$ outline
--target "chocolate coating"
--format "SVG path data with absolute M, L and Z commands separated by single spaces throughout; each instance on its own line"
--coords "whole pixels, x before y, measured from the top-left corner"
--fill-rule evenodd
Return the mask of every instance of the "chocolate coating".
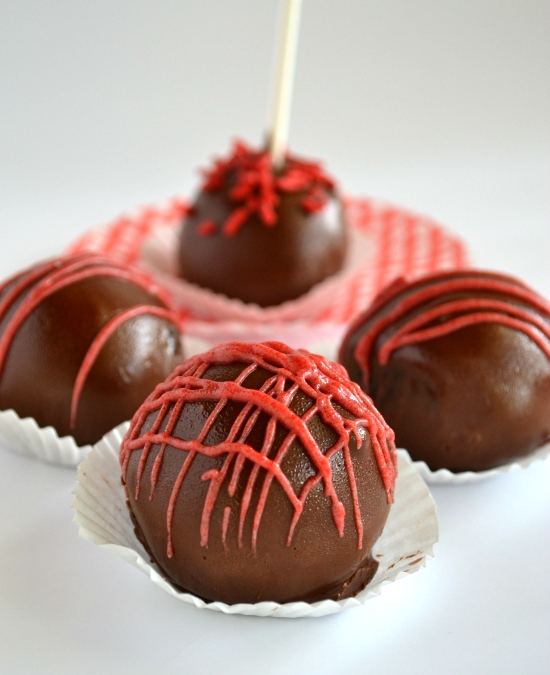
M 489 469 L 525 456 L 550 440 L 550 305 L 520 281 L 497 273 L 470 270 L 432 275 L 409 284 L 401 280 L 384 291 L 348 331 L 340 350 L 340 362 L 371 397 L 395 432 L 397 446 L 406 448 L 414 460 L 423 460 L 433 469 L 446 468 L 456 472 Z
M 281 175 L 274 176 L 265 153 L 248 152 L 245 162 L 251 158 L 258 162 L 244 172 L 229 162 L 221 179 L 203 186 L 183 224 L 179 252 L 180 275 L 187 280 L 232 298 L 266 307 L 297 298 L 342 268 L 346 251 L 347 239 L 343 209 L 332 182 L 321 173 L 317 165 L 300 163 L 298 168 L 304 174 L 291 184 L 283 179 L 297 170 L 295 161 L 289 158 Z M 235 196 L 236 189 L 255 172 L 258 180 L 243 197 Z M 224 227 L 238 211 L 245 220 L 231 233 Z
M 131 418 L 143 400 L 183 359 L 176 313 L 168 309 L 160 291 L 145 276 L 94 254 L 85 254 L 39 264 L 5 283 L 0 290 L 0 409 L 14 409 L 20 417 L 33 417 L 41 427 L 52 425 L 60 436 L 72 435 L 79 445 L 94 443 L 117 424 Z
M 393 435 L 371 404 L 335 364 L 320 364 L 309 354 L 296 352 L 278 342 L 250 345 L 229 343 L 188 361 L 151 395 L 134 418 L 121 450 L 121 461 L 129 506 L 137 534 L 154 562 L 175 586 L 203 598 L 227 603 L 335 599 L 356 595 L 374 575 L 377 565 L 371 556 L 371 548 L 380 535 L 388 514 L 394 477 Z M 363 444 L 358 448 L 352 431 L 354 415 L 334 401 L 327 410 L 318 394 L 301 384 L 303 367 L 309 372 L 308 381 L 313 383 L 317 367 L 340 382 L 340 401 L 343 389 L 356 392 L 362 404 L 350 406 L 362 415 L 357 428 Z M 388 462 L 383 480 L 375 445 Z M 344 423 L 351 425 L 346 433 L 341 428 Z M 308 436 L 315 448 L 306 447 Z M 320 478 L 328 466 L 330 473 Z

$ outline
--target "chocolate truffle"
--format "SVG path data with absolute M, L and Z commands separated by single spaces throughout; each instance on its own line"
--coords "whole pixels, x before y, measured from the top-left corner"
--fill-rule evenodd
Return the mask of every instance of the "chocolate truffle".
M 33 417 L 41 427 L 52 425 L 60 436 L 71 435 L 79 445 L 96 442 L 110 429 L 131 417 L 145 398 L 183 359 L 177 314 L 170 308 L 168 299 L 148 276 L 95 254 L 82 254 L 41 263 L 5 282 L 0 288 L 0 409 L 14 409 L 20 417 Z
M 183 224 L 180 243 L 179 258 L 180 275 L 188 281 L 233 298 L 266 307 L 299 297 L 323 280 L 339 271 L 343 266 L 347 241 L 343 210 L 336 193 L 334 181 L 323 172 L 319 164 L 288 156 L 281 171 L 274 173 L 268 151 L 255 151 L 237 142 L 232 155 L 227 159 L 217 161 L 212 169 L 204 172 L 205 180 Z
M 361 385 L 395 431 L 397 446 L 406 448 L 414 460 L 423 460 L 433 469 L 446 468 L 455 472 L 490 469 L 527 455 L 550 440 L 550 304 L 518 280 L 497 273 L 469 270 L 434 274 L 410 283 L 399 280 L 385 290 L 347 332 L 340 351 L 340 361 L 347 369 L 352 379 Z
M 368 583 L 377 567 L 370 550 L 382 532 L 390 508 L 395 480 L 394 435 L 370 401 L 339 365 L 277 342 L 260 343 L 226 343 L 187 361 L 153 392 L 134 417 L 120 452 L 123 479 L 136 532 L 151 558 L 173 585 L 207 600 L 235 603 L 315 601 L 327 598 L 339 599 L 354 595 Z

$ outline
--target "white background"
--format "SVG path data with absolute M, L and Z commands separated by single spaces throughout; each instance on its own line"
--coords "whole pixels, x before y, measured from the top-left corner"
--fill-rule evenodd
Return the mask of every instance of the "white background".
M 0 673 L 302 673 L 550 673 L 550 460 L 478 485 L 433 490 L 441 520 L 441 541 L 426 569 L 391 586 L 363 608 L 327 618 L 292 621 L 223 616 L 182 605 L 151 584 L 139 572 L 78 538 L 69 511 L 75 471 L 45 465 L 0 450 Z M 273 0 L 0 0 L 0 278 L 64 249 L 77 235 L 134 207 L 193 193 L 199 167 L 227 151 L 234 136 L 259 144 L 268 128 L 280 3 Z M 477 264 L 517 275 L 550 297 L 550 5 L 547 0 L 304 0 L 290 140 L 294 152 L 324 160 L 347 194 L 376 196 L 431 215 L 465 238 Z

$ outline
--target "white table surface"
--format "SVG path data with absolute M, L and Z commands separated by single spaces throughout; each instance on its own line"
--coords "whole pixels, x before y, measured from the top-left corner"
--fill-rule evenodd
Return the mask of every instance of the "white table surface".
M 207 673 L 364 673 L 387 674 L 550 673 L 550 460 L 477 485 L 433 488 L 440 519 L 440 542 L 426 568 L 390 586 L 364 607 L 322 619 L 282 620 L 226 616 L 189 607 L 168 596 L 133 567 L 78 538 L 70 509 L 75 472 L 21 457 L 0 447 L 0 674 Z M 543 0 L 462 3 L 305 0 L 291 131 L 292 148 L 305 155 L 323 157 L 349 194 L 371 194 L 431 215 L 466 239 L 476 264 L 517 275 L 550 298 L 550 40 L 550 5 Z M 0 0 L 0 278 L 64 249 L 78 234 L 131 208 L 192 192 L 196 167 L 225 150 L 235 134 L 257 142 L 266 127 L 277 2 L 195 0 L 167 3 L 57 0 L 53 2 Z

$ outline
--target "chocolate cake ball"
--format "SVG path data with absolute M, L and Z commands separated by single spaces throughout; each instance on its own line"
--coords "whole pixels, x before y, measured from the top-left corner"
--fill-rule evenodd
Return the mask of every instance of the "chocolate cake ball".
M 180 274 L 184 279 L 232 298 L 266 307 L 299 297 L 323 280 L 339 271 L 343 266 L 347 241 L 343 210 L 336 192 L 334 181 L 326 175 L 318 164 L 288 156 L 281 171 L 274 173 L 268 151 L 254 151 L 238 142 L 230 158 L 216 162 L 213 168 L 205 172 L 205 180 L 182 227 L 179 255 Z
M 135 415 L 120 452 L 123 480 L 136 533 L 156 565 L 173 585 L 208 600 L 226 603 L 339 599 L 354 595 L 368 583 L 377 567 L 370 550 L 382 532 L 390 508 L 395 480 L 394 435 L 370 401 L 339 365 L 277 342 L 255 343 L 226 343 L 187 361 L 153 392 Z
M 432 469 L 447 468 L 455 472 L 490 469 L 527 455 L 550 440 L 550 304 L 518 280 L 497 273 L 468 270 L 435 274 L 410 283 L 399 280 L 383 292 L 349 330 L 341 346 L 340 359 L 354 381 L 360 383 L 394 430 L 398 447 L 406 448 L 414 460 L 424 460 Z
M 0 409 L 14 409 L 20 417 L 33 417 L 41 427 L 52 425 L 60 436 L 71 435 L 79 445 L 96 442 L 110 429 L 131 417 L 145 398 L 183 359 L 177 315 L 160 289 L 145 275 L 93 253 L 43 262 L 0 285 Z

